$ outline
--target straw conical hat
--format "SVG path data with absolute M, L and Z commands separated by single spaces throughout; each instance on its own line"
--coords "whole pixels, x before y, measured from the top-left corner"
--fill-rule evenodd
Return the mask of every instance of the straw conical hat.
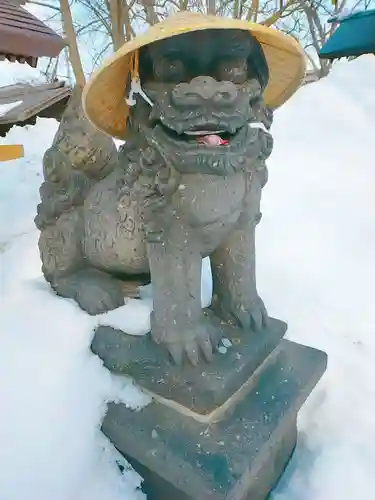
M 83 104 L 85 112 L 88 118 L 95 127 L 109 135 L 121 139 L 126 139 L 126 127 L 129 108 L 125 100 L 126 84 L 134 62 L 134 56 L 140 48 L 156 41 L 168 38 L 185 33 L 208 29 L 236 29 L 248 31 L 261 44 L 269 69 L 269 81 L 265 91 L 265 101 L 268 106 L 274 108 L 281 106 L 298 88 L 305 73 L 305 55 L 300 45 L 294 38 L 272 28 L 258 24 L 236 19 L 230 19 L 188 12 L 181 12 L 151 27 L 144 33 L 126 43 L 111 56 L 92 76 L 86 85 L 83 94 Z

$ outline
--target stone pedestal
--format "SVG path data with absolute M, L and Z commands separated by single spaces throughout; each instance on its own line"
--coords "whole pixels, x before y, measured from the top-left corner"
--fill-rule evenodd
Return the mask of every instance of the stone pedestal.
M 130 338 L 121 332 L 102 326 L 96 332 L 91 349 L 100 356 L 110 371 L 132 375 L 138 384 L 155 396 L 153 402 L 139 412 L 127 409 L 124 404 L 110 404 L 101 429 L 145 479 L 145 489 L 150 500 L 264 500 L 278 481 L 294 450 L 297 436 L 296 420 L 298 411 L 326 369 L 326 353 L 282 339 L 286 329 L 286 324 L 272 319 L 268 330 L 256 333 L 242 332 L 227 326 L 225 333 L 232 345 L 225 354 L 216 354 L 213 363 L 195 368 L 187 366 L 182 369 L 174 366 L 162 349 L 154 345 L 148 336 L 141 339 Z

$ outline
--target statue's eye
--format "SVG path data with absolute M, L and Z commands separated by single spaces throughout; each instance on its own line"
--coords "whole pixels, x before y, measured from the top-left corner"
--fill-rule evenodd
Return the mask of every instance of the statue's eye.
M 225 59 L 227 60 L 220 61 L 217 66 L 217 76 L 218 80 L 223 81 L 230 81 L 237 84 L 243 84 L 247 80 L 248 74 L 248 70 L 247 61 L 243 59 Z
M 166 60 L 165 62 L 165 66 L 167 70 L 171 72 L 175 72 L 180 71 L 183 67 L 183 65 L 181 61 L 179 60 Z
M 185 67 L 182 61 L 178 59 L 166 58 L 162 58 L 155 62 L 155 69 L 154 67 L 155 74 L 160 80 L 165 81 L 174 82 L 178 82 L 183 80 L 185 76 Z

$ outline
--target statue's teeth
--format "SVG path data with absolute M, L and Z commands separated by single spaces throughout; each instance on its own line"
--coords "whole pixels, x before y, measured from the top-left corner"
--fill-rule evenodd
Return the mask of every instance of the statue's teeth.
M 200 130 L 198 131 L 187 131 L 183 132 L 187 135 L 195 136 L 199 136 L 216 135 L 226 132 L 223 130 L 219 130 L 215 131 L 211 130 Z

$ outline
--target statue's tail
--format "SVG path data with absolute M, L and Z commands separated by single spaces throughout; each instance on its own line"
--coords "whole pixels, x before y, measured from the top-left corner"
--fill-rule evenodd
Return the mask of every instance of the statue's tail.
M 93 183 L 97 182 L 107 176 L 114 168 L 118 159 L 117 149 L 112 139 L 94 128 L 85 116 L 81 102 L 82 90 L 76 86 L 61 119 L 58 129 L 52 144 L 45 153 L 43 159 L 43 171 L 44 181 L 40 189 L 41 202 L 38 206 L 38 213 L 34 223 L 41 230 L 48 226 L 53 225 L 62 214 L 82 206 L 87 194 Z
M 84 173 L 88 178 L 98 180 L 103 178 L 112 171 L 117 160 L 117 149 L 112 138 L 95 129 L 88 120 L 85 115 L 82 106 L 82 88 L 75 87 L 63 115 L 52 145 L 52 149 L 56 149 L 67 157 L 70 165 L 75 170 Z

